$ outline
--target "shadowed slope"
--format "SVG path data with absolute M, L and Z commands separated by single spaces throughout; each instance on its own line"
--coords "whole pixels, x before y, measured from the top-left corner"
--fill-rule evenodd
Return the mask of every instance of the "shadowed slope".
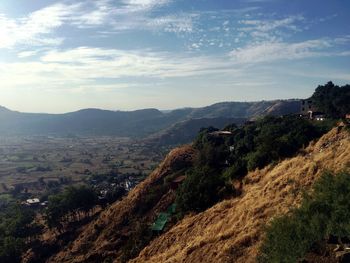
M 102 262 L 107 258 L 120 259 L 122 246 L 123 247 L 130 236 L 132 231 L 136 228 L 138 223 L 151 223 L 156 215 L 174 201 L 175 196 L 170 189 L 166 189 L 164 196 L 160 193 L 159 200 L 150 204 L 150 209 L 143 212 L 142 206 L 146 197 L 154 187 L 164 180 L 164 178 L 185 167 L 191 164 L 194 151 L 191 146 L 185 146 L 171 151 L 163 162 L 146 180 L 141 183 L 134 189 L 122 200 L 114 204 L 101 214 L 97 220 L 88 225 L 76 240 L 67 248 L 49 260 L 49 262 Z

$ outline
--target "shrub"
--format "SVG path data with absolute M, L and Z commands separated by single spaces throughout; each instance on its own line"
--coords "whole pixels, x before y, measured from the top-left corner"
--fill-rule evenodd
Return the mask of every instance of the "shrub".
M 193 211 L 198 212 L 202 211 L 211 206 L 220 200 L 220 188 L 224 187 L 224 182 L 223 178 L 219 175 L 212 169 L 208 167 L 204 167 L 202 168 L 197 168 L 191 171 L 187 175 L 187 177 L 181 186 L 177 193 L 176 201 L 178 210 L 183 214 L 189 211 Z
M 271 262 L 292 263 L 296 262 L 300 259 L 310 250 L 312 246 L 323 240 L 327 239 L 331 236 L 335 236 L 339 238 L 350 237 L 350 176 L 348 172 L 343 172 L 336 175 L 330 173 L 326 173 L 315 183 L 312 194 L 305 196 L 300 208 L 293 210 L 290 214 L 274 219 L 266 229 L 266 233 L 264 241 L 260 249 L 258 260 L 265 263 Z
M 224 179 L 227 181 L 231 180 L 232 179 L 238 179 L 243 176 L 247 173 L 247 162 L 241 159 L 237 159 L 231 166 L 226 169 L 223 175 Z

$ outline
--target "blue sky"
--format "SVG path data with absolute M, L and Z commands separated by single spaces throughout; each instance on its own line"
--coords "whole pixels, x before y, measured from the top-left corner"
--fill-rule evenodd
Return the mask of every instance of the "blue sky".
M 323 84 L 330 80 L 340 85 L 350 83 L 350 2 L 346 0 L 191 0 L 60 0 L 0 0 L 0 105 L 16 110 L 34 112 L 64 112 L 91 107 L 118 110 L 128 110 L 153 107 L 161 109 L 170 109 L 189 106 L 198 107 L 221 101 L 247 101 L 309 97 L 318 84 Z

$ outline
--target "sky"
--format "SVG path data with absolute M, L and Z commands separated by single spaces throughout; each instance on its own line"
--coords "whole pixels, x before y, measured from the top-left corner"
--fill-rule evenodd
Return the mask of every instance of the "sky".
M 199 107 L 222 101 L 251 101 L 296 98 L 305 98 L 311 95 L 316 87 L 330 81 L 340 85 L 350 83 L 350 0 L 159 0 L 0 0 L 0 105 L 17 111 L 59 113 L 86 108 L 98 108 L 114 110 L 131 110 L 145 108 L 172 109 L 186 107 Z

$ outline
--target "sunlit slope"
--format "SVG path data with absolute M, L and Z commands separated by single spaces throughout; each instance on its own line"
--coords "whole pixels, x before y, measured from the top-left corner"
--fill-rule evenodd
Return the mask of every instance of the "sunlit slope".
M 255 262 L 258 248 L 262 238 L 263 229 L 267 222 L 277 215 L 283 214 L 300 203 L 302 192 L 309 189 L 325 168 L 335 172 L 350 166 L 350 140 L 348 132 L 335 128 L 325 135 L 316 143 L 312 144 L 302 153 L 295 157 L 284 161 L 275 166 L 270 166 L 266 168 L 249 174 L 244 181 L 244 191 L 241 197 L 224 201 L 202 213 L 185 218 L 169 231 L 155 240 L 147 247 L 141 253 L 133 262 Z

